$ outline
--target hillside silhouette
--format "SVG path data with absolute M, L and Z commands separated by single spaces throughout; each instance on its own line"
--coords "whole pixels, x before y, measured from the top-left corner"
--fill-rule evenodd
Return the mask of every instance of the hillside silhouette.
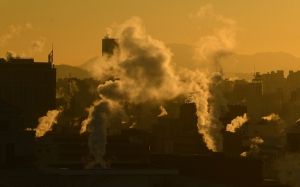
M 287 77 L 289 69 L 295 71 L 300 70 L 300 59 L 288 53 L 280 52 L 264 52 L 262 53 L 258 53 L 251 55 L 241 55 L 233 53 L 232 54 L 222 58 L 220 61 L 223 67 L 224 75 L 228 78 L 235 77 L 247 79 L 253 78 L 252 77 L 254 70 L 257 72 L 266 73 L 271 71 L 284 70 Z M 180 67 L 187 68 L 193 70 L 197 68 L 197 64 L 195 60 L 193 60 L 193 46 L 188 45 L 184 44 L 167 44 L 166 46 L 170 49 L 173 54 L 172 59 L 172 63 L 174 63 L 176 67 Z M 85 78 L 89 78 L 92 76 L 89 72 L 93 66 L 92 64 L 96 62 L 99 55 L 88 60 L 81 65 L 77 66 L 72 66 L 63 64 L 61 65 L 56 65 L 57 71 L 57 78 L 61 78 L 68 77 L 70 72 L 72 77 L 76 77 L 81 79 Z
M 61 65 L 55 65 L 55 67 L 57 70 L 57 72 L 56 79 L 65 78 L 70 77 L 68 76 L 79 78 L 77 79 L 91 78 L 91 77 L 90 73 L 86 70 L 76 66 L 72 66 L 64 64 L 59 64 Z

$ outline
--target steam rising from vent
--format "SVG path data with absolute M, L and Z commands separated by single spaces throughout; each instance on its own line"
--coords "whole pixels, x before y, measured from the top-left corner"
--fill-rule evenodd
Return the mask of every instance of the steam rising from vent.
M 260 151 L 260 149 L 258 145 L 258 144 L 262 144 L 264 142 L 263 139 L 257 136 L 258 137 L 251 138 L 250 141 L 251 141 L 250 150 L 247 152 L 240 153 L 242 154 L 240 155 L 244 157 L 247 156 L 252 156 L 256 154 Z
M 104 99 L 89 109 L 89 116 L 82 124 L 81 134 L 87 130 L 91 132 L 90 141 L 90 148 L 95 157 L 95 163 L 100 162 L 104 153 L 106 141 L 105 129 L 109 124 L 108 120 L 115 111 L 120 114 L 122 110 L 121 105 L 117 104 L 125 101 L 130 103 L 137 104 L 149 101 L 161 101 L 171 99 L 177 96 L 180 92 L 178 85 L 179 78 L 175 76 L 173 68 L 170 64 L 171 52 L 166 48 L 162 42 L 153 39 L 148 35 L 146 33 L 144 27 L 143 29 L 141 18 L 133 17 L 118 27 L 117 38 L 118 38 L 119 50 L 116 54 L 109 59 L 110 63 L 105 63 L 112 65 L 107 69 L 113 69 L 112 75 L 117 75 L 120 80 L 110 81 L 106 81 L 105 83 L 98 86 L 99 95 Z M 98 152 L 94 148 L 100 147 L 102 151 Z
M 290 124 L 285 123 L 283 119 L 282 120 L 278 114 L 275 114 L 273 113 L 268 116 L 262 117 L 262 119 L 268 121 L 268 124 L 272 125 L 274 128 L 274 133 L 275 131 L 274 135 L 279 136 L 285 135 L 284 134 L 287 129 L 288 131 L 290 127 L 291 129 L 294 124 L 288 125 Z
M 273 113 L 268 116 L 262 117 L 262 119 L 269 121 L 281 121 L 281 117 L 280 119 L 279 115 Z
M 108 81 L 98 87 L 98 91 L 102 97 L 118 101 L 127 101 L 136 104 L 152 100 L 156 101 L 172 99 L 179 93 L 178 82 L 178 77 L 174 75 L 174 70 L 170 64 L 171 52 L 166 48 L 162 42 L 152 39 L 146 32 L 142 25 L 141 19 L 135 17 L 128 20 L 123 24 L 119 26 L 119 30 L 117 33 L 118 43 L 120 48 L 119 53 L 113 57 L 112 61 L 114 71 L 120 80 L 112 81 Z
M 34 52 L 42 52 L 43 50 L 43 49 L 45 42 L 46 39 L 44 38 L 39 39 L 41 40 L 36 40 L 31 42 L 31 51 Z
M 219 61 L 220 58 L 230 53 L 235 43 L 234 37 L 235 35 L 234 22 L 229 22 L 222 17 L 213 14 L 214 19 L 223 22 L 226 26 L 214 35 L 201 38 L 196 47 L 195 54 L 195 58 L 198 62 L 207 65 L 203 71 L 197 70 L 193 71 L 181 70 L 179 76 L 174 73 L 174 69 L 170 61 L 172 55 L 168 48 L 160 41 L 153 39 L 151 36 L 147 35 L 140 18 L 134 17 L 128 20 L 124 23 L 118 26 L 116 35 L 119 47 L 109 59 L 103 58 L 102 61 L 106 60 L 107 62 L 97 64 L 101 65 L 93 72 L 98 72 L 101 78 L 109 76 L 117 79 L 114 81 L 108 81 L 98 86 L 98 93 L 103 100 L 93 105 L 89 110 L 89 117 L 82 124 L 81 134 L 87 130 L 91 132 L 90 143 L 90 148 L 95 157 L 95 163 L 101 162 L 105 149 L 106 140 L 105 129 L 109 124 L 108 120 L 115 111 L 122 111 L 120 104 L 127 102 L 133 104 L 140 104 L 150 101 L 159 103 L 165 100 L 170 100 L 180 95 L 188 96 L 187 102 L 192 102 L 196 104 L 198 120 L 198 130 L 203 136 L 208 148 L 214 151 L 222 151 L 222 137 L 220 130 L 223 128 L 219 118 L 221 114 L 220 106 L 226 106 L 226 102 L 221 93 L 217 87 L 223 79 L 223 71 Z M 213 71 L 208 71 L 210 66 L 214 66 Z
M 220 152 L 223 148 L 223 143 L 222 145 L 223 138 L 220 131 L 223 128 L 219 118 L 221 114 L 220 106 L 226 106 L 226 102 L 217 86 L 223 79 L 223 69 L 218 59 L 230 54 L 235 46 L 236 27 L 234 21 L 213 13 L 212 5 L 208 5 L 201 8 L 197 14 L 191 16 L 191 17 L 202 18 L 208 15 L 213 20 L 217 22 L 221 22 L 224 26 L 213 35 L 202 37 L 198 42 L 195 49 L 195 53 L 194 57 L 204 69 L 203 73 L 200 77 L 206 77 L 199 81 L 203 84 L 199 84 L 200 88 L 197 93 L 193 94 L 192 101 L 196 103 L 198 120 L 198 129 L 199 133 L 203 134 L 204 141 L 206 142 L 208 148 L 215 152 Z
M 58 115 L 62 112 L 62 108 L 58 110 L 50 110 L 48 111 L 46 116 L 40 117 L 38 121 L 39 121 L 39 125 L 38 126 L 35 130 L 36 130 L 36 137 L 39 137 L 44 136 L 45 133 L 52 130 L 53 125 L 57 123 L 57 119 Z
M 136 122 L 135 122 L 129 127 L 131 128 L 135 128 L 136 126 Z
M 249 120 L 249 119 L 246 114 L 246 113 L 242 116 L 238 116 L 234 119 L 231 122 L 231 124 L 227 124 L 226 131 L 232 132 L 235 133 L 237 129 L 239 129 L 243 124 Z
M 17 35 L 20 35 L 21 31 L 29 29 L 33 29 L 32 25 L 30 24 L 32 23 L 26 23 L 22 25 L 12 25 L 7 28 L 7 32 L 5 34 L 1 35 L 0 36 L 0 46 L 2 46 L 6 44 L 10 39 Z
M 168 114 L 165 108 L 161 105 L 159 108 L 161 111 L 162 112 L 158 115 L 159 117 L 164 116 Z
M 15 53 L 17 52 L 11 51 L 7 51 L 6 55 L 6 59 L 7 61 L 11 61 L 11 59 L 15 59 L 13 58 L 18 59 L 26 56 L 24 54 L 20 54 L 22 55 Z
M 127 120 L 127 117 L 122 108 L 119 104 L 113 101 L 109 100 L 101 100 L 103 101 L 99 101 L 95 102 L 93 106 L 88 109 L 89 113 L 89 117 L 84 121 L 83 120 L 82 127 L 80 133 L 84 133 L 86 131 L 90 132 L 89 141 L 89 147 L 91 152 L 94 156 L 94 161 L 88 163 L 87 168 L 89 168 L 93 167 L 96 163 L 102 164 L 103 168 L 105 165 L 105 163 L 102 158 L 105 153 L 106 141 L 106 129 L 110 126 L 110 122 L 109 121 L 111 118 L 118 117 L 122 118 L 123 120 Z
M 53 125 L 56 124 L 57 124 L 57 120 L 59 116 L 61 116 L 60 117 L 64 115 L 64 111 L 69 109 L 71 105 L 71 100 L 75 93 L 79 91 L 78 87 L 77 86 L 76 81 L 72 80 L 70 80 L 68 86 L 68 91 L 66 94 L 61 88 L 57 91 L 56 92 L 56 98 L 62 98 L 65 100 L 64 101 L 63 105 L 58 108 L 60 109 L 54 110 L 49 110 L 46 115 L 47 116 L 40 117 L 38 121 L 39 121 L 38 127 L 34 130 L 36 130 L 36 137 L 39 137 L 44 136 L 45 133 L 52 130 Z

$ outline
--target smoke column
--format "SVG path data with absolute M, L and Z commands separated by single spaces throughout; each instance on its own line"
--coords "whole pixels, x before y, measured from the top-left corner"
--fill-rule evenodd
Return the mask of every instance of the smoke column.
M 208 17 L 216 22 L 222 23 L 224 26 L 213 35 L 202 37 L 197 44 L 195 50 L 195 60 L 198 61 L 200 67 L 204 68 L 202 77 L 204 77 L 201 85 L 202 89 L 199 94 L 194 94 L 192 101 L 196 103 L 198 120 L 198 129 L 199 133 L 203 134 L 203 137 L 209 149 L 215 152 L 220 152 L 223 148 L 223 138 L 220 131 L 223 128 L 219 118 L 221 114 L 220 106 L 226 106 L 226 101 L 217 87 L 223 79 L 223 70 L 219 60 L 223 57 L 230 54 L 235 45 L 236 26 L 234 21 L 223 17 L 220 15 L 214 14 L 212 5 L 206 5 L 199 10 L 195 15 L 191 15 L 191 17 L 201 18 Z M 203 85 L 207 83 L 207 86 Z
M 36 137 L 39 137 L 44 136 L 45 133 L 52 130 L 53 125 L 57 123 L 57 119 L 58 115 L 62 112 L 62 109 L 58 110 L 50 110 L 48 111 L 46 116 L 40 117 L 38 121 L 39 121 L 39 125 L 38 126 L 35 130 L 36 130 Z
M 9 61 L 12 59 L 15 59 L 13 58 L 17 59 L 25 57 L 25 55 L 23 54 L 20 55 L 13 51 L 7 51 L 6 56 L 6 60 Z
M 118 101 L 125 101 L 136 104 L 146 102 L 152 100 L 154 101 L 167 100 L 174 98 L 180 91 L 177 85 L 178 81 L 178 77 L 174 74 L 174 70 L 170 63 L 171 56 L 171 52 L 166 48 L 162 42 L 152 39 L 146 32 L 142 25 L 141 19 L 134 17 L 118 27 L 119 29 L 117 36 L 120 50 L 118 54 L 114 56 L 111 61 L 114 66 L 113 68 L 120 80 L 114 81 L 107 81 L 104 85 L 99 85 L 98 90 L 102 98 L 103 97 Z
M 108 81 L 98 86 L 98 92 L 101 98 L 107 101 L 109 100 L 120 103 L 125 102 L 136 104 L 144 103 L 149 101 L 158 102 L 172 99 L 181 94 L 185 95 L 189 95 L 187 102 L 195 102 L 197 107 L 198 123 L 198 130 L 203 136 L 208 148 L 214 151 L 222 151 L 222 137 L 220 133 L 222 127 L 219 121 L 220 113 L 220 105 L 225 105 L 226 103 L 222 96 L 221 92 L 217 89 L 217 85 L 222 81 L 222 69 L 218 61 L 220 57 L 227 55 L 231 49 L 234 42 L 231 40 L 235 34 L 232 30 L 225 28 L 220 31 L 214 36 L 204 37 L 199 41 L 195 55 L 199 62 L 207 62 L 215 67 L 214 73 L 209 73 L 205 70 L 201 72 L 197 70 L 194 72 L 182 71 L 180 74 L 184 76 L 179 78 L 175 73 L 173 66 L 170 61 L 172 55 L 162 42 L 154 39 L 146 33 L 140 18 L 134 17 L 117 27 L 116 38 L 118 38 L 119 50 L 115 52 L 113 56 L 108 59 L 99 59 L 108 61 L 103 63 L 97 63 L 101 65 L 93 72 L 99 72 L 98 77 L 104 77 L 108 74 L 118 79 L 114 81 Z M 90 119 L 88 118 L 83 124 L 83 129 L 90 126 L 97 117 L 101 119 L 97 121 L 104 123 L 103 116 L 95 115 L 90 115 Z M 230 24 L 222 17 L 217 15 L 213 15 L 215 19 L 224 23 L 228 26 Z M 103 139 L 101 145 L 105 145 L 105 133 Z M 90 131 L 96 131 L 102 128 L 94 128 Z
M 274 128 L 274 130 L 275 134 L 273 135 L 279 136 L 283 136 L 287 130 L 292 130 L 289 128 L 292 128 L 294 124 L 288 124 L 277 114 L 276 114 L 273 113 L 268 116 L 262 117 L 262 119 L 267 121 L 268 123 L 269 124 L 273 126 Z
M 242 116 L 238 116 L 234 119 L 231 122 L 231 124 L 227 124 L 226 131 L 232 132 L 235 133 L 237 128 L 238 130 L 243 124 L 249 120 L 249 119 L 246 114 L 246 113 Z
M 106 130 L 110 125 L 109 119 L 115 116 L 117 116 L 126 120 L 126 115 L 123 111 L 121 106 L 118 104 L 112 101 L 108 100 L 103 100 L 101 101 L 95 102 L 93 106 L 88 109 L 90 113 L 89 112 L 89 117 L 84 121 L 83 122 L 82 127 L 80 133 L 85 133 L 83 132 L 88 131 L 90 132 L 89 141 L 89 148 L 93 155 L 95 160 L 92 162 L 88 163 L 87 168 L 90 168 L 94 166 L 94 164 L 100 163 L 103 167 L 105 167 L 105 163 L 102 159 L 103 155 L 105 154 L 106 140 Z
M 77 86 L 76 81 L 73 80 L 69 82 L 68 87 L 69 90 L 67 94 L 66 94 L 60 89 L 56 92 L 56 96 L 61 96 L 64 98 L 64 102 L 63 106 L 60 106 L 59 109 L 55 110 L 49 110 L 45 116 L 39 118 L 39 123 L 36 129 L 36 137 L 40 137 L 45 135 L 46 132 L 51 131 L 54 124 L 57 124 L 57 120 L 59 116 L 60 117 L 64 115 L 63 112 L 71 107 L 71 100 L 75 93 L 79 91 L 78 87 Z
M 93 109 L 89 109 L 89 118 L 82 123 L 82 133 L 85 129 L 91 132 L 91 135 L 89 141 L 90 148 L 95 157 L 95 162 L 100 162 L 104 153 L 106 142 L 105 130 L 109 124 L 108 119 L 115 110 L 122 111 L 122 106 L 116 103 L 126 102 L 136 104 L 143 103 L 148 101 L 159 102 L 165 100 L 172 99 L 180 93 L 180 90 L 177 84 L 179 79 L 174 73 L 173 68 L 170 63 L 171 56 L 171 52 L 166 48 L 162 42 L 152 39 L 146 32 L 142 25 L 141 19 L 134 17 L 117 27 L 117 34 L 119 49 L 105 64 L 110 64 L 109 69 L 113 69 L 112 75 L 116 75 L 120 79 L 113 81 L 106 81 L 105 83 L 98 86 L 98 92 L 103 101 L 93 106 Z M 115 107 L 110 107 L 113 102 Z M 95 151 L 101 147 L 101 151 Z M 107 65 L 101 68 L 107 68 Z

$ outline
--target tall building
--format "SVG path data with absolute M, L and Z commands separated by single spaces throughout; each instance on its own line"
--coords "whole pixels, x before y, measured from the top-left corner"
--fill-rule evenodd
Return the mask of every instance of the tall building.
M 247 105 L 247 114 L 251 120 L 251 123 L 256 123 L 260 120 L 263 115 L 263 85 L 261 80 L 261 76 L 258 71 L 255 75 L 254 79 L 252 79 L 252 82 L 248 84 L 248 88 Z
M 17 107 L 6 102 L 0 100 L 0 140 L 1 138 L 0 146 L 0 167 L 5 165 L 9 166 L 22 164 L 29 163 L 35 160 L 35 131 L 27 131 L 21 130 L 17 127 L 22 127 L 23 119 L 20 114 L 21 114 L 21 110 Z
M 283 70 L 277 70 L 277 72 L 271 71 L 271 73 L 263 74 L 262 73 L 261 78 L 263 85 L 263 94 L 267 94 L 276 93 L 279 91 L 282 91 L 284 88 L 285 83 L 284 72 Z
M 38 124 L 39 117 L 46 115 L 47 111 L 51 110 L 56 108 L 56 99 L 55 101 L 56 93 L 56 70 L 52 64 L 53 58 L 53 53 L 51 52 L 49 56 L 48 62 L 34 62 L 34 58 L 8 58 L 6 61 L 4 58 L 0 58 L 0 100 L 2 100 L 18 107 L 23 111 L 24 123 L 25 127 L 35 128 Z
M 113 55 L 114 51 L 118 46 L 117 40 L 113 38 L 108 38 L 110 37 L 106 36 L 102 39 L 102 56 L 106 55 L 110 56 Z

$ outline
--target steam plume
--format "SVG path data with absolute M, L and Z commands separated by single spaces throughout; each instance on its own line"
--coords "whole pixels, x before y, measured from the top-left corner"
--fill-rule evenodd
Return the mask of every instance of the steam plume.
M 117 36 L 120 49 L 119 54 L 115 55 L 112 64 L 114 64 L 114 72 L 117 73 L 119 80 L 115 81 L 107 81 L 104 85 L 99 85 L 98 90 L 101 96 L 101 97 L 119 101 L 127 101 L 135 104 L 153 100 L 166 100 L 174 98 L 178 94 L 179 90 L 177 86 L 178 78 L 174 73 L 172 66 L 170 64 L 171 53 L 164 45 L 162 42 L 153 39 L 148 35 L 146 33 L 144 28 L 143 28 L 141 19 L 135 17 L 130 19 L 123 24 L 119 26 L 119 30 Z
M 251 138 L 250 141 L 251 141 L 250 150 L 247 152 L 245 152 L 241 153 L 241 156 L 249 156 L 257 154 L 260 150 L 259 146 L 258 145 L 258 144 L 262 144 L 264 142 L 263 139 L 257 136 L 258 137 Z
M 26 23 L 22 25 L 12 25 L 7 28 L 7 32 L 5 34 L 1 35 L 0 36 L 0 46 L 2 46 L 6 44 L 8 40 L 12 39 L 14 36 L 19 35 L 20 35 L 21 31 L 29 29 L 33 29 L 32 25 L 30 23 Z
M 284 135 L 284 132 L 293 126 L 294 125 L 288 125 L 283 119 L 282 120 L 278 114 L 276 114 L 273 113 L 268 116 L 262 117 L 262 119 L 263 119 L 269 122 L 267 123 L 271 125 L 274 127 L 275 133 L 274 135 Z
M 165 108 L 161 105 L 159 108 L 161 111 L 161 113 L 157 116 L 161 117 L 159 116 L 164 116 L 168 114 Z
M 77 86 L 76 81 L 72 80 L 69 83 L 69 91 L 68 93 L 64 93 L 61 88 L 60 90 L 56 92 L 56 97 L 63 97 L 64 101 L 64 102 L 63 106 L 60 106 L 59 109 L 55 110 L 49 110 L 46 115 L 47 116 L 40 117 L 38 121 L 39 121 L 38 127 L 34 130 L 36 130 L 36 137 L 39 137 L 44 136 L 45 133 L 52 130 L 53 125 L 56 124 L 57 124 L 58 117 L 60 117 L 64 115 L 64 111 L 70 108 L 71 104 L 71 100 L 75 93 L 76 92 L 80 91 L 79 90 Z
M 93 106 L 89 108 L 89 117 L 82 123 L 82 127 L 80 132 L 83 133 L 88 130 L 91 133 L 89 137 L 89 146 L 90 150 L 94 156 L 95 160 L 94 161 L 89 163 L 90 164 L 86 167 L 91 167 L 95 164 L 100 163 L 103 167 L 105 162 L 101 159 L 105 153 L 106 139 L 106 130 L 110 125 L 109 119 L 113 118 L 114 117 L 120 117 L 126 120 L 126 115 L 119 104 L 110 100 L 101 100 L 103 101 L 99 101 L 95 102 Z
M 16 52 L 12 51 L 7 51 L 6 56 L 6 60 L 9 61 L 14 58 L 18 59 L 26 56 L 23 54 L 17 54 Z
M 202 55 L 195 55 L 199 62 L 207 62 L 212 63 L 215 68 L 213 73 L 196 71 L 192 72 L 183 71 L 183 77 L 176 76 L 170 61 L 172 55 L 162 42 L 154 39 L 148 35 L 142 25 L 141 19 L 135 17 L 118 26 L 116 37 L 118 39 L 119 49 L 110 59 L 101 59 L 110 61 L 101 64 L 101 71 L 98 71 L 101 78 L 106 73 L 118 79 L 114 81 L 108 81 L 98 86 L 98 91 L 101 98 L 105 101 L 113 101 L 117 103 L 121 103 L 125 101 L 129 103 L 136 104 L 144 103 L 150 101 L 158 102 L 172 99 L 181 94 L 190 96 L 187 102 L 196 102 L 198 121 L 198 127 L 199 133 L 202 133 L 209 149 L 216 151 L 222 151 L 222 137 L 220 133 L 222 126 L 218 119 L 220 116 L 220 106 L 226 103 L 217 87 L 222 79 L 222 69 L 218 61 L 220 57 L 228 54 L 231 49 L 233 42 L 224 35 L 235 35 L 224 29 L 215 36 L 211 36 L 201 39 L 197 47 L 197 53 Z M 83 124 L 83 129 L 88 127 L 93 123 L 93 119 L 100 121 L 105 124 L 107 124 L 103 116 L 97 115 L 91 110 L 89 117 Z M 102 133 L 102 137 L 100 141 L 101 145 L 105 145 L 105 134 Z M 100 128 L 93 128 L 89 130 L 93 133 L 101 132 Z M 218 20 L 224 22 L 219 15 Z M 104 154 L 96 154 L 99 161 L 98 156 Z
M 246 114 L 246 113 L 242 116 L 238 116 L 230 122 L 232 123 L 230 124 L 228 124 L 226 128 L 226 131 L 233 132 L 233 133 L 236 132 L 236 129 L 240 128 L 243 124 L 249 120 L 249 119 Z
M 262 119 L 269 121 L 281 121 L 281 117 L 280 119 L 279 115 L 273 113 L 268 116 L 262 117 Z
M 91 132 L 90 143 L 90 148 L 95 157 L 95 162 L 100 162 L 104 153 L 106 141 L 105 129 L 109 124 L 108 120 L 111 115 L 117 111 L 122 111 L 121 107 L 118 103 L 126 102 L 136 104 L 143 103 L 149 101 L 159 101 L 171 99 L 179 94 L 180 90 L 177 84 L 179 79 L 174 73 L 173 68 L 170 63 L 171 53 L 164 45 L 162 42 L 155 40 L 145 33 L 145 29 L 143 28 L 141 19 L 135 17 L 128 20 L 118 27 L 117 38 L 118 38 L 119 50 L 115 55 L 108 59 L 110 66 L 104 66 L 103 69 L 108 68 L 108 72 L 110 69 L 112 75 L 116 75 L 120 80 L 110 81 L 106 81 L 105 83 L 98 86 L 98 92 L 103 100 L 98 104 L 94 104 L 93 109 L 89 109 L 89 116 L 82 124 L 81 134 L 86 129 Z M 95 147 L 102 147 L 100 152 L 95 151 Z M 99 113 L 101 108 L 101 116 Z
M 45 133 L 52 130 L 53 125 L 57 123 L 57 119 L 58 115 L 62 112 L 62 109 L 58 109 L 60 110 L 50 110 L 48 111 L 46 116 L 40 117 L 38 121 L 39 121 L 39 125 L 38 126 L 35 130 L 36 130 L 36 137 L 39 137 L 44 136 Z
M 208 16 L 217 22 L 220 22 L 225 26 L 214 33 L 214 35 L 202 37 L 197 44 L 194 57 L 204 69 L 205 73 L 201 75 L 205 77 L 201 82 L 204 84 L 201 84 L 202 90 L 198 90 L 199 94 L 194 94 L 192 100 L 197 104 L 198 128 L 199 133 L 203 134 L 204 141 L 206 142 L 208 148 L 216 152 L 222 151 L 223 147 L 222 141 L 223 139 L 220 130 L 223 128 L 219 118 L 221 114 L 220 106 L 226 106 L 226 101 L 217 87 L 223 78 L 223 70 L 221 65 L 219 59 L 231 53 L 235 45 L 236 26 L 234 21 L 213 13 L 212 5 L 208 5 L 204 7 L 201 7 L 198 13 L 191 16 L 201 18 Z
M 45 38 L 41 38 L 43 39 L 32 41 L 31 44 L 31 51 L 34 52 L 42 52 L 43 50 L 43 49 L 45 42 L 46 39 Z
M 135 128 L 136 126 L 136 122 L 135 122 L 129 127 L 131 128 Z

